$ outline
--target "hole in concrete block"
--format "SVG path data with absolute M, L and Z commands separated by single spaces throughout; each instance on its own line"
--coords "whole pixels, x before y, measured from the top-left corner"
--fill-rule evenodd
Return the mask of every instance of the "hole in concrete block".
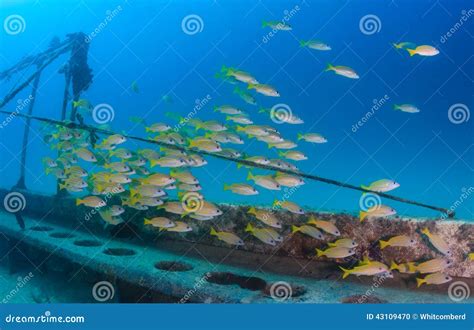
M 104 249 L 104 253 L 108 255 L 117 256 L 131 256 L 136 254 L 137 253 L 133 250 L 125 248 L 109 248 L 105 250 Z
M 74 246 L 75 245 L 83 247 L 97 247 L 102 245 L 102 243 L 98 241 L 92 240 L 78 240 L 74 242 Z
M 50 237 L 57 238 L 72 238 L 76 236 L 71 233 L 57 232 L 59 233 L 53 233 L 49 235 Z
M 53 228 L 46 226 L 34 226 L 29 229 L 35 231 L 40 231 L 44 232 L 53 230 Z
M 160 261 L 162 262 L 158 262 L 155 264 L 155 268 L 162 270 L 171 271 L 188 271 L 193 269 L 193 266 L 183 262 L 171 261 Z
M 266 281 L 260 278 L 256 277 L 250 277 L 238 275 L 232 273 L 226 272 L 210 272 L 205 275 L 206 280 L 211 283 L 223 285 L 237 285 L 242 288 L 254 291 L 260 290 L 264 290 L 267 285 Z

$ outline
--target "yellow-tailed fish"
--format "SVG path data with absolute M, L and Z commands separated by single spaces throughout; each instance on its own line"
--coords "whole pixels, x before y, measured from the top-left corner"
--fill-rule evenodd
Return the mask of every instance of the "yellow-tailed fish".
M 439 54 L 439 50 L 432 46 L 428 45 L 420 45 L 422 46 L 418 46 L 414 49 L 406 48 L 410 56 L 418 55 L 423 56 L 434 56 Z
M 278 97 L 280 96 L 279 92 L 273 87 L 269 85 L 261 84 L 248 84 L 247 89 L 254 89 L 259 93 L 265 95 L 265 96 Z
M 258 209 L 254 208 L 256 207 L 251 207 L 247 212 L 248 214 L 252 214 L 253 215 L 259 220 L 265 224 L 267 225 L 278 229 L 282 227 L 281 223 L 278 219 L 271 211 L 272 210 Z
M 325 137 L 318 133 L 305 133 L 307 134 L 298 133 L 298 137 L 297 135 L 298 140 L 303 140 L 307 142 L 313 143 L 317 143 L 319 144 L 323 143 L 327 143 L 328 141 Z
M 352 275 L 361 276 L 371 276 L 385 274 L 390 274 L 390 271 L 386 265 L 382 263 L 374 261 L 371 261 L 371 262 L 360 265 L 355 267 L 351 269 L 346 269 L 342 267 L 338 267 L 344 272 L 343 275 L 343 279 L 347 277 L 352 274 Z
M 343 239 L 339 239 L 333 242 L 328 243 L 328 246 L 333 247 L 339 246 L 342 247 L 350 248 L 354 248 L 358 246 L 357 241 L 356 243 L 353 239 L 347 238 L 341 238 Z
M 269 27 L 273 29 L 274 30 L 284 31 L 288 31 L 292 30 L 292 27 L 288 24 L 285 23 L 281 21 L 263 21 L 262 24 L 262 28 L 267 27 Z
M 318 257 L 325 256 L 328 258 L 336 258 L 334 259 L 344 258 L 355 254 L 355 249 L 351 248 L 341 247 L 330 247 L 325 250 L 316 249 L 317 255 Z
M 242 239 L 241 239 L 236 235 L 232 233 L 228 232 L 220 231 L 218 232 L 212 227 L 211 226 L 210 235 L 215 236 L 220 240 L 221 240 L 231 245 L 234 245 L 239 246 L 244 245 L 244 243 Z
M 392 180 L 386 179 L 383 179 L 372 182 L 369 186 L 362 185 L 361 188 L 373 191 L 380 192 L 387 192 L 395 189 L 399 187 L 401 185 L 400 184 Z
M 332 64 L 328 64 L 325 70 L 326 71 L 333 71 L 336 73 L 335 74 L 343 76 L 348 78 L 355 79 L 359 79 L 359 75 L 355 72 L 355 70 L 349 67 L 345 66 L 333 66 Z
M 305 213 L 303 209 L 298 205 L 296 203 L 284 200 L 283 201 L 275 200 L 273 204 L 273 207 L 277 207 L 278 206 L 292 213 L 297 214 L 303 214 Z
M 425 273 L 433 273 L 440 272 L 444 270 L 452 265 L 452 262 L 449 260 L 441 258 L 436 258 L 423 262 L 419 263 L 416 265 L 413 264 L 409 265 L 409 270 L 412 272 L 416 272 L 424 274 Z
M 150 225 L 154 227 L 161 228 L 170 228 L 175 226 L 175 223 L 169 219 L 165 217 L 155 217 L 150 219 L 146 218 L 144 220 L 144 225 Z
M 396 270 L 400 272 L 400 273 L 404 273 L 411 274 L 416 272 L 413 270 L 416 264 L 417 263 L 413 262 L 397 264 L 393 261 L 391 263 L 390 270 Z
M 438 285 L 446 283 L 452 281 L 452 277 L 443 273 L 439 272 L 437 273 L 430 274 L 422 278 L 416 278 L 417 283 L 417 287 L 419 287 L 423 284 L 432 285 Z
M 249 171 L 247 178 L 247 180 L 253 180 L 255 184 L 267 189 L 272 190 L 281 190 L 281 186 L 280 185 L 272 176 L 268 175 L 254 175 Z
M 299 186 L 304 184 L 304 180 L 301 178 L 297 176 L 280 172 L 277 172 L 277 173 L 274 178 L 276 182 L 282 186 L 289 187 L 294 187 Z
M 106 206 L 106 205 L 105 201 L 100 198 L 96 196 L 88 196 L 82 199 L 76 199 L 76 206 L 80 205 L 84 205 L 90 207 L 98 208 Z
M 305 154 L 299 151 L 289 151 L 285 152 L 281 151 L 278 153 L 280 157 L 283 157 L 292 160 L 296 161 L 300 161 L 308 159 Z
M 409 113 L 416 113 L 420 112 L 420 109 L 415 106 L 416 105 L 408 104 L 394 104 L 393 107 L 396 110 Z
M 185 223 L 180 221 L 175 221 L 175 226 L 171 227 L 164 227 L 160 228 L 160 230 L 164 230 L 172 232 L 187 232 L 192 231 L 192 227 Z
M 292 225 L 292 233 L 300 232 L 314 238 L 322 240 L 323 239 L 323 235 L 322 234 L 319 230 L 312 226 L 304 225 L 297 227 L 299 226 Z
M 359 218 L 361 222 L 366 218 L 369 217 L 385 217 L 390 216 L 396 214 L 396 211 L 392 208 L 385 205 L 377 205 L 371 208 L 370 208 L 366 211 L 360 211 L 359 214 Z
M 332 223 L 330 221 L 318 220 L 312 216 L 311 216 L 309 221 L 307 223 L 315 226 L 320 229 L 321 229 L 327 233 L 331 234 L 335 236 L 340 236 L 340 232 L 336 226 Z
M 404 235 L 398 235 L 400 236 L 395 236 L 386 241 L 381 240 L 379 241 L 380 245 L 380 248 L 383 249 L 389 246 L 396 247 L 411 247 L 415 246 L 417 242 L 412 238 L 410 236 Z
M 428 228 L 424 228 L 421 232 L 428 237 L 429 240 L 434 247 L 441 253 L 445 255 L 450 256 L 452 255 L 452 252 L 449 247 L 447 243 L 438 235 L 430 232 Z
M 250 233 L 255 237 L 261 241 L 267 244 L 274 246 L 276 245 L 276 241 L 273 238 L 271 234 L 267 231 L 263 229 L 254 227 L 249 223 L 245 229 L 245 231 Z
M 328 51 L 332 48 L 325 43 L 321 41 L 317 40 L 312 40 L 304 41 L 302 40 L 298 43 L 300 43 L 300 47 L 307 47 L 315 50 L 324 51 Z
M 237 69 L 224 66 L 223 67 L 222 65 L 221 72 L 227 76 L 231 76 L 235 78 L 237 80 L 244 83 L 248 83 L 257 84 L 258 82 L 253 76 L 246 72 Z
M 237 184 L 232 184 L 230 185 L 224 184 L 224 191 L 230 190 L 232 192 L 236 194 L 243 195 L 256 195 L 259 193 L 258 192 L 255 188 L 250 185 L 246 184 L 239 184 L 235 183 Z

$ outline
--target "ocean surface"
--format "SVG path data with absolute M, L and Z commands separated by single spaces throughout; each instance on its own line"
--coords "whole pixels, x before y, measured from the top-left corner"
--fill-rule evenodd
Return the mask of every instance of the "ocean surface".
M 300 171 L 360 186 L 385 177 L 401 184 L 392 193 L 397 196 L 447 208 L 454 207 L 458 219 L 474 220 L 474 203 L 471 194 L 474 184 L 473 118 L 468 119 L 473 108 L 474 37 L 472 3 L 467 1 L 234 1 L 107 1 L 41 0 L 37 1 L 1 0 L 0 5 L 0 71 L 7 69 L 24 57 L 45 51 L 54 37 L 63 40 L 68 33 L 82 32 L 86 34 L 90 45 L 88 62 L 94 73 L 93 84 L 80 96 L 95 105 L 107 103 L 113 110 L 113 120 L 107 123 L 112 130 L 146 138 L 144 126 L 130 121 L 130 116 L 141 117 L 149 123 L 165 122 L 174 127 L 176 115 L 225 122 L 225 115 L 212 111 L 215 105 L 231 104 L 245 110 L 256 124 L 273 125 L 285 138 L 296 141 L 298 133 L 316 132 L 324 135 L 329 142 L 315 145 L 298 140 L 298 150 L 306 154 L 308 159 L 297 163 Z M 207 157 L 209 164 L 192 171 L 200 180 L 206 199 L 217 202 L 272 206 L 273 200 L 284 198 L 285 191 L 278 192 L 261 189 L 258 196 L 239 196 L 223 190 L 224 184 L 245 182 L 248 172 L 245 168 L 237 169 L 236 164 Z M 360 192 L 308 180 L 305 185 L 291 193 L 287 199 L 314 210 L 355 213 L 359 211 Z M 63 54 L 42 72 L 33 115 L 59 120 L 63 97 L 64 75 L 57 73 L 69 57 Z M 56 178 L 45 174 L 41 158 L 56 155 L 43 140 L 42 124 L 34 122 L 28 145 L 26 182 L 29 189 L 53 194 L 56 188 Z M 11 188 L 18 180 L 24 119 L 17 117 L 0 129 L 1 188 Z M 245 84 L 233 85 L 215 77 L 223 65 L 249 72 L 261 82 L 276 87 L 281 96 L 274 98 L 251 92 L 258 105 L 247 104 L 232 91 L 237 86 L 246 91 Z M 260 108 L 270 108 L 282 103 L 305 122 L 300 125 L 274 123 L 267 113 L 258 113 Z M 406 50 L 396 48 L 391 44 L 404 41 L 432 45 L 440 51 L 434 57 L 410 56 Z M 279 158 L 278 150 L 268 148 L 265 143 L 245 138 L 245 145 L 231 146 L 247 154 Z M 383 199 L 383 203 L 395 208 L 400 216 L 439 217 L 439 212 Z M 32 73 L 33 67 L 0 82 L 0 99 Z M 358 74 L 360 79 L 351 79 L 324 71 L 328 63 L 352 67 Z M 300 47 L 299 40 L 321 39 L 332 48 L 329 52 Z M 12 111 L 29 96 L 32 88 L 26 88 L 1 110 Z M 281 31 L 262 26 L 262 21 L 283 21 L 292 27 L 291 31 Z M 393 104 L 414 104 L 422 111 L 414 114 L 393 110 Z M 145 148 L 144 144 L 128 141 L 124 148 Z M 91 115 L 85 114 L 86 124 L 97 125 Z M 20 27 L 8 26 L 13 14 Z M 262 169 L 252 173 L 266 173 Z

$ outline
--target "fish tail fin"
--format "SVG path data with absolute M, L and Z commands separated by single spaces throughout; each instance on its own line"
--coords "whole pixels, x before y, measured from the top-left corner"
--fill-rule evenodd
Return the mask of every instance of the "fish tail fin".
M 236 126 L 236 131 L 239 132 L 244 131 L 244 127 L 239 125 Z
M 389 245 L 388 242 L 389 241 L 385 241 L 381 240 L 379 241 L 380 245 L 380 248 L 383 249 Z
M 361 223 L 367 216 L 367 212 L 361 211 L 359 213 L 359 217 Z
M 350 274 L 352 272 L 348 269 L 342 268 L 344 267 L 339 266 L 339 267 L 343 272 L 343 276 L 342 278 L 344 279 L 348 277 Z
M 316 249 L 317 255 L 319 257 L 324 255 L 324 251 L 320 250 L 321 249 Z
M 399 49 L 403 47 L 401 45 L 396 43 L 392 43 L 393 46 L 397 49 Z
M 415 267 L 414 263 L 408 263 L 408 268 L 409 272 L 414 273 L 416 271 L 416 267 Z
M 297 225 L 292 225 L 291 229 L 292 233 L 298 232 L 300 229 L 300 227 L 295 226 Z
M 428 236 L 430 233 L 427 227 L 426 227 L 422 229 L 421 232 L 422 233 Z
M 240 169 L 243 165 L 241 163 L 237 163 L 237 169 Z
M 223 64 L 220 70 L 221 73 L 227 73 L 229 70 L 229 68 L 224 65 Z
M 407 50 L 410 56 L 414 56 L 416 54 L 416 50 L 412 49 L 408 49 L 407 47 L 406 51 Z
M 399 106 L 400 105 L 394 104 L 393 107 L 394 110 L 399 110 L 400 109 Z
M 399 265 L 397 265 L 393 260 L 391 261 L 390 270 L 397 270 L 401 269 L 399 267 Z
M 426 283 L 426 280 L 425 279 L 417 278 L 416 277 L 417 284 L 417 288 L 418 288 L 424 283 Z
M 150 219 L 144 218 L 144 225 L 147 225 L 151 223 Z
M 362 189 L 369 190 L 371 189 L 367 186 L 363 185 L 360 186 Z
M 281 151 L 279 151 L 278 154 L 280 157 L 285 157 L 285 152 Z
M 130 196 L 132 197 L 138 194 L 138 190 L 137 190 L 133 188 L 131 188 L 130 191 Z
M 251 89 L 255 88 L 255 84 L 248 84 L 247 87 L 247 89 Z
M 60 190 L 66 189 L 66 184 L 61 184 L 60 182 L 59 187 Z
M 78 198 L 76 200 L 76 206 L 80 205 L 84 203 L 84 201 Z
M 262 28 L 263 28 L 267 26 L 268 26 L 268 22 L 266 21 L 262 21 Z
M 249 171 L 247 176 L 246 180 L 250 180 L 254 179 L 254 176 L 251 171 Z
M 278 200 L 276 198 L 272 204 L 272 207 L 281 206 L 281 202 Z
M 329 247 L 335 247 L 338 245 L 336 243 L 330 242 L 328 244 Z
M 324 71 L 330 71 L 334 69 L 334 66 L 330 63 L 328 63 Z
M 77 101 L 73 101 L 72 104 L 75 109 L 79 104 L 79 102 Z
M 212 226 L 210 230 L 210 235 L 215 236 L 217 236 L 217 232 Z
M 303 134 L 302 133 L 298 133 L 297 135 L 297 139 L 299 140 L 303 139 Z
M 248 223 L 245 229 L 245 232 L 250 232 L 251 234 L 254 230 L 253 226 L 249 223 Z
M 250 214 L 256 214 L 256 210 L 255 207 L 251 207 L 248 211 L 247 213 Z
M 300 47 L 305 47 L 307 44 L 307 42 L 303 40 L 300 40 L 299 43 Z
M 226 184 L 224 184 L 224 189 L 223 187 L 224 191 L 226 191 L 230 189 L 230 185 Z

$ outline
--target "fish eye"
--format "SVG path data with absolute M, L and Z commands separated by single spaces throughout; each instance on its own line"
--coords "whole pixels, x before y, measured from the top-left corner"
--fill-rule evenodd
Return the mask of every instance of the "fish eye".
M 452 262 L 448 260 L 447 259 L 446 263 L 449 264 Z
M 447 277 L 445 277 L 446 280 L 450 280 L 449 279 L 448 275 Z

